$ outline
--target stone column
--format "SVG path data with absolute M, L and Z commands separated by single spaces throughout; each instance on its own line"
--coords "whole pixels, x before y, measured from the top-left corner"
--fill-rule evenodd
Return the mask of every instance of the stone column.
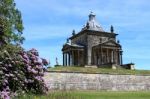
M 78 63 L 77 63 L 79 67 L 80 63 L 80 53 L 79 49 L 77 55 L 78 53 Z
M 113 49 L 113 63 L 115 63 L 115 49 Z
M 94 65 L 94 48 L 92 48 L 92 55 L 91 64 Z
M 94 60 L 94 65 L 97 65 L 97 58 L 96 49 L 95 47 L 93 54 L 94 52 L 94 58 L 93 56 Z
M 68 54 L 68 66 L 70 66 L 70 51 Z
M 122 57 L 123 51 L 121 49 L 120 54 L 120 60 L 121 66 L 123 64 Z
M 120 53 L 118 49 L 117 51 L 117 62 L 119 66 L 120 64 Z
M 98 55 L 99 61 L 98 59 L 99 63 L 98 65 L 102 64 L 101 63 L 101 58 L 100 49 L 98 47 Z
M 82 51 L 80 51 L 80 65 L 83 65 L 83 62 Z
M 114 48 L 113 50 L 113 57 L 114 65 L 116 63 L 116 59 L 115 55 L 116 53 Z
M 81 54 L 81 61 L 82 59 L 81 64 L 83 67 L 84 65 L 84 51 L 82 49 Z
M 92 65 L 95 65 L 95 58 L 94 53 L 94 49 L 93 47 L 92 54 Z
M 65 66 L 67 66 L 67 52 L 65 55 Z
M 97 51 L 95 47 L 94 54 L 94 60 L 95 58 L 94 62 L 96 66 L 97 64 Z
M 64 51 L 63 54 L 63 66 L 65 66 L 64 54 Z
M 70 50 L 70 66 L 72 66 L 72 54 Z
M 101 64 L 103 64 L 103 50 L 101 46 Z
M 115 63 L 118 64 L 118 60 L 117 62 L 118 59 L 117 58 L 117 50 L 115 48 Z
M 85 60 L 85 53 L 83 49 L 82 54 L 83 60 L 83 64 L 84 66 L 86 61 Z
M 107 49 L 107 56 L 106 54 L 107 63 L 109 63 L 109 59 L 108 52 L 108 47 Z
M 72 64 L 74 67 L 74 51 L 72 49 L 71 54 L 72 52 Z
M 113 63 L 113 50 L 111 50 L 111 63 Z
M 72 67 L 73 65 L 73 54 L 71 50 L 70 54 L 71 54 L 70 58 L 71 56 L 71 63 L 70 63 Z
M 99 51 L 97 47 L 97 65 L 100 65 L 100 61 L 98 60 L 100 60 Z
M 87 52 L 87 65 L 91 65 L 91 52 L 92 48 L 90 47 L 86 48 L 88 49 Z
M 66 60 L 65 56 L 65 52 L 64 54 L 64 66 L 66 66 L 66 65 L 65 61 L 66 62 L 65 58 Z
M 97 47 L 95 50 L 95 60 L 96 58 L 95 64 L 98 65 L 97 62 L 98 64 L 98 58 L 97 51 Z

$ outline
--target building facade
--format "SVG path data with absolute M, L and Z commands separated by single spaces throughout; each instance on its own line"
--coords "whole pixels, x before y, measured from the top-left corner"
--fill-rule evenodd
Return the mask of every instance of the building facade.
M 90 13 L 89 16 L 89 18 L 85 26 L 83 27 L 79 33 L 75 33 L 75 32 L 73 29 L 72 35 L 63 46 L 62 50 L 63 54 L 63 65 L 66 66 L 95 66 L 99 67 L 112 66 L 112 64 L 116 66 L 121 66 L 122 64 L 122 48 L 118 41 L 116 40 L 116 36 L 119 34 L 114 33 L 114 30 L 112 25 L 110 28 L 110 32 L 107 32 L 103 30 L 103 29 L 96 20 L 96 15 L 92 13 Z

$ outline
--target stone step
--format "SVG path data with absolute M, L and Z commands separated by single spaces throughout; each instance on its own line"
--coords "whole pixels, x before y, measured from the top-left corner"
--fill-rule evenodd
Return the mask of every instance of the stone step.
M 86 68 L 99 68 L 95 65 L 85 65 Z

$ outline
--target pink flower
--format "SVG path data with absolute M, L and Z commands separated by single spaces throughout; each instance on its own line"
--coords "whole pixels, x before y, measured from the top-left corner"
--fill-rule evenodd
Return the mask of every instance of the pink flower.
M 10 77 L 14 77 L 14 75 L 13 74 L 9 74 Z
M 19 79 L 15 77 L 14 80 L 18 81 L 17 80 Z
M 12 65 L 10 64 L 7 66 L 12 67 Z
M 5 79 L 4 81 L 3 79 L 3 83 L 5 83 L 5 84 L 9 82 Z
M 35 74 L 36 74 L 38 73 L 39 72 L 34 69 L 31 69 L 31 72 Z
M 13 65 L 14 63 L 15 65 L 15 61 L 11 61 Z
M 6 77 L 10 76 L 8 75 L 10 74 L 5 74 Z
M 44 73 L 42 72 L 39 73 L 40 76 L 44 76 Z
M 45 80 L 40 76 L 36 76 L 35 79 L 42 82 Z
M 28 59 L 28 57 L 26 53 L 25 55 L 24 53 L 23 58 Z
M 6 67 L 2 67 L 3 70 L 7 71 Z
M 41 65 L 42 63 L 38 61 L 34 61 L 36 65 Z
M 8 91 L 10 90 L 8 86 L 7 86 L 5 90 Z
M 29 63 L 29 60 L 27 59 L 23 59 L 23 62 L 27 64 Z
M 18 72 L 16 71 L 13 72 L 16 74 L 18 74 Z
M 28 83 L 28 80 L 26 79 L 23 81 L 26 83 Z
M 42 58 L 42 62 L 45 66 L 49 64 L 47 60 Z
M 0 98 L 5 99 L 10 99 L 9 93 L 10 95 L 10 93 L 5 90 L 1 92 L 0 93 L 1 98 L 0 96 Z
M 35 80 L 28 79 L 28 83 L 33 83 L 34 81 Z
M 27 70 L 30 71 L 31 71 L 31 67 L 27 67 Z

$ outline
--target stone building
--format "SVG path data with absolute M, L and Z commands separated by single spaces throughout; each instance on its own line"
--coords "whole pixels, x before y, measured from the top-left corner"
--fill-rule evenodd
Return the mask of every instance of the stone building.
M 63 54 L 63 65 L 66 66 L 87 66 L 100 67 L 104 67 L 111 66 L 113 69 L 113 66 L 121 66 L 122 64 L 122 48 L 118 41 L 116 40 L 116 36 L 119 34 L 114 33 L 114 30 L 112 25 L 110 28 L 110 32 L 107 32 L 103 30 L 103 29 L 96 20 L 96 15 L 91 12 L 89 15 L 89 19 L 86 24 L 81 30 L 79 33 L 75 33 L 75 30 L 73 30 L 72 35 L 71 37 L 67 39 L 67 41 L 63 46 L 62 50 Z

